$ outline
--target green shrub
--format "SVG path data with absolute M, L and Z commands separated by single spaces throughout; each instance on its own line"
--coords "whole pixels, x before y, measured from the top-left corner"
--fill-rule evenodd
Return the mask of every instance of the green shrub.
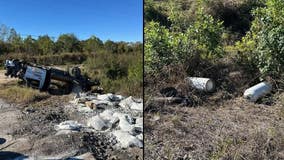
M 255 64 L 259 70 L 262 74 L 262 76 L 271 75 L 275 75 L 283 72 L 284 64 L 284 9 L 283 11 L 284 6 L 284 2 L 281 0 L 267 0 L 265 7 L 259 8 L 254 11 L 254 15 L 255 19 L 252 23 L 252 27 L 245 37 L 243 38 L 241 42 L 236 43 L 236 46 L 241 56 L 239 57 L 245 58 L 251 64 Z
M 197 13 L 196 21 L 193 22 L 184 32 L 179 29 L 180 25 L 172 25 L 170 29 L 166 28 L 165 26 L 161 26 L 158 22 L 150 22 L 146 25 L 145 30 L 145 66 L 147 72 L 155 71 L 159 71 L 163 67 L 172 64 L 183 64 L 189 61 L 194 57 L 200 57 L 201 59 L 205 59 L 214 60 L 222 56 L 224 52 L 222 51 L 221 42 L 221 36 L 223 31 L 221 22 L 216 22 L 210 15 L 206 15 L 203 8 L 200 8 Z
M 87 74 L 90 77 L 99 79 L 101 83 L 101 87 L 106 91 L 104 92 L 110 92 L 117 93 L 125 95 L 137 96 L 141 97 L 143 88 L 143 72 L 142 53 L 138 52 L 119 54 L 113 54 L 103 51 L 89 57 L 84 63 L 83 72 Z

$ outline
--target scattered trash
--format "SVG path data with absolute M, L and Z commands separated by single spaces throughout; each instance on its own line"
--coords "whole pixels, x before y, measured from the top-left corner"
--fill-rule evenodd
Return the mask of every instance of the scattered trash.
M 97 116 L 99 115 L 95 116 L 89 119 L 87 123 L 88 126 L 94 128 L 96 130 L 103 130 L 107 129 L 108 126 L 107 125 L 103 119 L 99 116 Z
M 69 102 L 76 106 L 75 107 L 79 112 L 88 113 L 84 115 L 88 117 L 86 121 L 86 127 L 84 127 L 84 131 L 88 130 L 92 131 L 96 130 L 96 132 L 109 133 L 116 142 L 114 145 L 117 144 L 120 148 L 135 147 L 133 146 L 143 147 L 142 140 L 143 142 L 143 117 L 138 117 L 143 115 L 139 113 L 143 111 L 143 99 L 136 99 L 132 97 L 125 98 L 122 96 L 109 93 L 100 95 L 100 94 L 93 95 L 84 93 L 80 93 L 80 98 L 75 97 L 73 101 Z M 73 132 L 73 130 L 64 130 L 57 133 L 58 134 L 68 134 Z
M 85 113 L 89 113 L 94 112 L 94 110 L 90 108 L 83 105 L 78 105 L 77 108 L 79 112 Z
M 124 108 L 136 110 L 141 111 L 143 111 L 143 104 L 142 99 L 135 99 L 131 96 L 123 100 L 119 103 L 120 106 Z
M 125 131 L 117 130 L 118 131 L 114 131 L 113 134 L 116 138 L 120 144 L 122 148 L 134 147 L 136 146 L 142 148 L 143 146 L 142 142 L 136 137 L 132 135 Z
M 143 134 L 142 133 L 136 136 L 140 141 L 143 141 Z
M 76 131 L 80 130 L 83 126 L 83 125 L 78 123 L 78 122 L 70 120 L 69 121 L 65 121 L 60 123 L 60 124 L 55 126 L 55 130 L 59 131 L 60 130 L 76 130 Z
M 110 101 L 121 101 L 124 97 L 120 95 L 116 95 L 109 93 L 107 94 L 97 95 L 97 99 L 96 97 L 97 100 Z
M 266 82 L 262 82 L 258 84 L 246 90 L 245 90 L 244 94 L 244 98 L 245 98 L 252 102 L 256 102 L 258 99 L 271 92 L 272 90 L 272 85 L 270 83 Z
M 198 90 L 204 91 L 207 92 L 211 92 L 215 90 L 215 85 L 214 81 L 208 78 L 192 77 L 188 77 L 185 79 L 189 84 L 189 85 Z

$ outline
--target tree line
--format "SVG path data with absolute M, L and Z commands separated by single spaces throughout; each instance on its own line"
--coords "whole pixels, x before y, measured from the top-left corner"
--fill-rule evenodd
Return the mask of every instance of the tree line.
M 93 36 L 85 40 L 80 40 L 72 33 L 62 34 L 55 40 L 48 35 L 40 35 L 37 39 L 30 35 L 26 36 L 25 38 L 21 37 L 21 34 L 17 33 L 14 28 L 10 28 L 3 24 L 0 27 L 0 55 L 4 54 L 13 53 L 25 53 L 31 55 L 41 55 L 63 53 L 67 53 L 65 52 L 72 53 L 79 52 L 90 53 L 97 52 L 101 50 L 106 51 L 110 53 L 117 53 L 117 54 L 134 52 L 142 50 L 142 43 L 138 42 L 134 43 L 125 42 L 121 41 L 120 42 L 116 42 L 109 40 L 104 42 L 97 37 Z

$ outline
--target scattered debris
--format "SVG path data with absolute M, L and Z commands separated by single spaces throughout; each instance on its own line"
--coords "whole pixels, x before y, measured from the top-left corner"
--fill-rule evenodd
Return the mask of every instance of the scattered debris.
M 246 90 L 245 90 L 244 94 L 244 98 L 245 98 L 252 102 L 255 102 L 260 98 L 264 96 L 272 91 L 272 85 L 270 83 L 266 82 L 262 82 L 258 84 Z
M 143 111 L 143 103 L 142 99 L 136 99 L 131 96 L 123 100 L 119 103 L 120 106 L 124 108 L 136 110 L 141 111 Z
M 95 116 L 89 119 L 87 125 L 97 130 L 103 130 L 107 129 L 108 126 L 102 118 L 98 115 L 96 116 Z
M 75 97 L 75 100 L 70 102 L 75 105 L 79 112 L 83 111 L 85 113 L 87 112 L 92 113 L 87 120 L 87 126 L 92 129 L 96 130 L 96 132 L 109 133 L 111 135 L 115 135 L 115 137 L 118 141 L 122 141 L 118 146 L 125 148 L 132 146 L 137 146 L 141 148 L 143 139 L 143 119 L 142 115 L 143 107 L 143 103 L 142 99 L 136 99 L 130 96 L 130 97 L 124 99 L 124 97 L 120 95 L 115 95 L 110 93 L 108 94 L 89 95 L 81 94 L 79 99 Z M 120 139 L 123 137 L 129 137 L 130 137 L 129 141 L 123 141 Z
M 121 145 L 122 148 L 134 147 L 136 146 L 142 148 L 143 146 L 142 142 L 139 139 L 125 131 L 117 130 L 118 131 L 114 131 L 113 134 L 117 139 Z
M 79 131 L 83 126 L 83 125 L 78 123 L 78 122 L 70 120 L 62 122 L 60 124 L 55 126 L 55 130 L 59 131 L 60 130 L 72 130 Z
M 208 78 L 192 77 L 188 77 L 184 80 L 189 83 L 189 85 L 198 90 L 204 91 L 207 92 L 211 92 L 215 90 L 215 85 L 214 81 Z

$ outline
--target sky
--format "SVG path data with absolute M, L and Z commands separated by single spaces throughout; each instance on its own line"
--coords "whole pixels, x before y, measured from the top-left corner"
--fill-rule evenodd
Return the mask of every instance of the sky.
M 88 39 L 92 34 L 104 41 L 108 40 L 134 42 L 138 41 L 143 42 L 143 0 L 0 0 L 0 23 L 13 28 L 24 37 L 26 35 L 33 35 L 38 36 L 47 34 L 55 39 L 61 34 L 68 33 L 73 33 L 81 40 Z

